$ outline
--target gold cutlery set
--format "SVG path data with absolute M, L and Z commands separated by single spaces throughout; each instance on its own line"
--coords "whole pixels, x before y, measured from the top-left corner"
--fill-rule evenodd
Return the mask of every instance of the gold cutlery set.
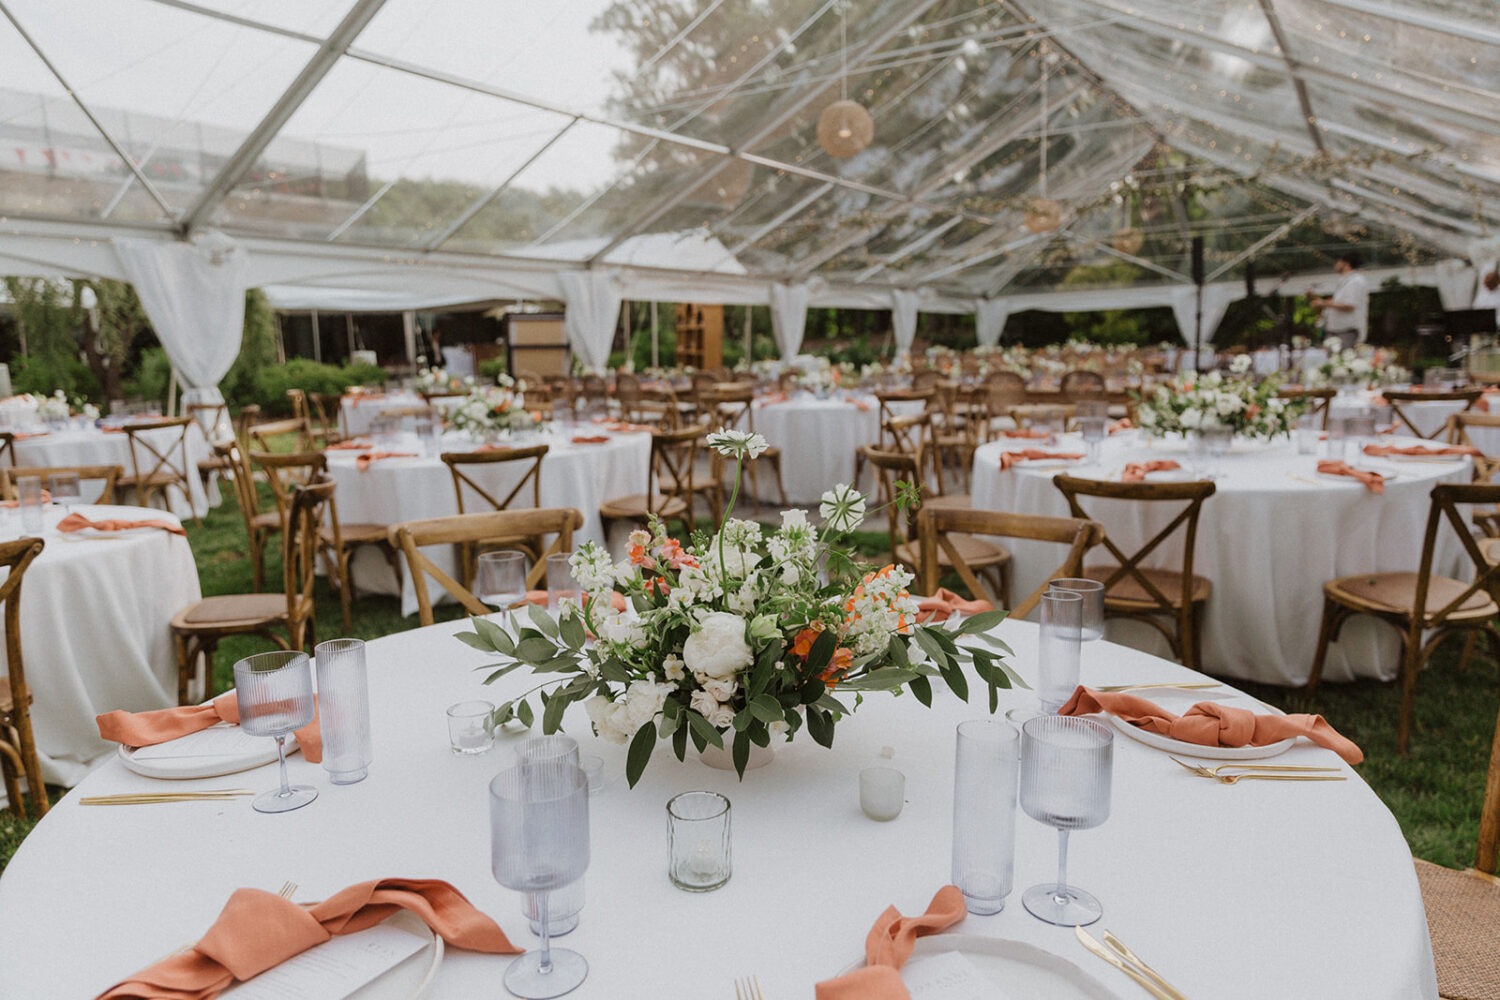
M 128 793 L 83 797 L 79 799 L 79 804 L 85 806 L 120 805 L 138 805 L 196 801 L 227 801 L 237 797 L 257 794 L 251 789 L 223 789 L 199 791 Z
M 1222 784 L 1231 785 L 1243 780 L 1308 781 L 1343 781 L 1348 779 L 1343 775 L 1318 772 L 1337 772 L 1341 768 L 1289 765 L 1269 765 L 1250 763 L 1228 763 L 1212 767 L 1190 764 L 1170 755 L 1171 760 L 1198 776 L 1214 780 Z M 1223 773 L 1227 769 L 1238 773 Z
M 1080 926 L 1074 928 L 1077 939 L 1089 951 L 1128 976 L 1158 1000 L 1188 1000 L 1184 995 L 1135 954 L 1108 930 L 1104 931 L 1104 940 L 1102 944 Z
M 735 1000 L 764 1000 L 764 995 L 761 990 L 757 977 L 751 976 L 734 980 Z

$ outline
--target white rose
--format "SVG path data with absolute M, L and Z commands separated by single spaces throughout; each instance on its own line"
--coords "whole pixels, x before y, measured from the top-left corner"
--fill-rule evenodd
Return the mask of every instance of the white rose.
M 629 735 L 615 725 L 615 706 L 605 695 L 596 695 L 585 701 L 585 707 L 596 733 L 603 739 L 620 744 L 627 742 Z
M 708 679 L 702 682 L 704 691 L 708 693 L 716 702 L 727 702 L 732 698 L 738 687 L 737 682 L 731 679 Z
M 753 655 L 745 639 L 745 619 L 737 615 L 725 612 L 716 612 L 706 615 L 683 645 L 682 657 L 688 670 L 714 678 L 728 678 L 753 662 Z
M 1181 426 L 1188 429 L 1192 429 L 1200 427 L 1203 422 L 1203 414 L 1196 408 L 1188 408 L 1182 412 L 1179 418 Z
M 733 708 L 726 704 L 719 704 L 710 712 L 704 714 L 710 724 L 717 728 L 726 728 L 732 725 L 735 715 Z
M 632 725 L 631 734 L 657 715 L 662 709 L 669 687 L 649 680 L 635 680 L 628 686 L 624 704 L 627 720 Z
M 707 691 L 701 689 L 693 692 L 690 698 L 690 707 L 706 717 L 717 711 L 720 702 Z

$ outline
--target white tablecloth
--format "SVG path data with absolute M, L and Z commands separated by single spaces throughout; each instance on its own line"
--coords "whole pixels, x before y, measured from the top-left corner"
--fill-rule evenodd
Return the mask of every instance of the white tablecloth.
M 541 506 L 546 507 L 575 507 L 584 515 L 583 529 L 575 535 L 575 543 L 585 539 L 606 542 L 598 511 L 603 500 L 646 492 L 651 440 L 647 432 L 610 434 L 608 443 L 574 444 L 568 434 L 540 435 L 535 441 L 551 446 L 541 465 Z M 329 450 L 329 473 L 337 484 L 336 499 L 341 523 L 389 523 L 457 514 L 458 510 L 451 474 L 437 456 L 375 460 L 363 473 L 357 467 L 356 450 Z M 358 553 L 353 565 L 358 587 L 365 592 L 396 593 L 396 582 L 386 562 L 372 547 Z M 502 499 L 526 469 L 501 465 L 474 474 L 479 481 L 496 485 L 491 493 Z M 452 431 L 443 437 L 443 451 L 467 451 L 479 447 L 476 442 Z M 417 609 L 414 587 L 404 568 L 401 590 L 403 614 L 415 614 Z M 421 453 L 421 444 L 414 435 L 407 436 L 389 450 Z M 435 562 L 451 571 L 451 548 L 430 553 Z M 530 484 L 511 506 L 530 507 Z M 466 510 L 472 512 L 490 509 L 481 499 L 478 506 L 466 499 Z M 608 433 L 590 426 L 581 433 L 602 435 Z M 429 586 L 435 600 L 443 593 L 435 583 Z
M 341 400 L 340 417 L 342 431 L 349 437 L 370 434 L 371 425 L 384 411 L 404 409 L 426 405 L 426 400 L 418 393 L 399 390 L 383 394 L 359 394 L 343 396 Z M 464 396 L 438 397 L 432 403 L 439 408 L 445 410 L 462 403 Z
M 949 878 L 955 723 L 985 712 L 939 692 L 930 711 L 910 697 L 868 696 L 858 715 L 841 722 L 831 751 L 802 736 L 742 781 L 693 760 L 679 764 L 663 744 L 636 789 L 622 780 L 624 749 L 590 738 L 582 710 L 566 719 L 586 752 L 601 752 L 613 781 L 591 799 L 592 854 L 581 926 L 558 944 L 582 952 L 591 968 L 578 1000 L 731 997 L 733 977 L 756 974 L 768 998 L 799 998 L 861 957 L 868 928 L 888 904 L 916 914 Z M 298 900 L 318 900 L 353 882 L 392 875 L 449 879 L 523 947 L 534 947 L 515 894 L 490 876 L 486 783 L 506 762 L 514 734 L 488 755 L 459 759 L 448 751 L 443 707 L 476 696 L 498 700 L 533 683 L 523 670 L 483 689 L 473 669 L 491 659 L 449 637 L 462 623 L 445 623 L 370 643 L 374 757 L 368 780 L 332 787 L 320 767 L 292 757 L 292 780 L 317 786 L 319 799 L 296 813 L 255 814 L 248 801 L 82 809 L 68 796 L 42 821 L 0 879 L 0 983 L 15 997 L 87 997 L 202 934 L 235 888 L 299 884 Z M 1101 899 L 1108 927 L 1192 998 L 1397 1000 L 1437 997 L 1424 913 L 1406 842 L 1389 812 L 1357 774 L 1343 783 L 1220 785 L 1188 775 L 1158 752 L 1117 734 L 1111 816 L 1103 826 L 1072 835 L 1069 878 Z M 1021 890 L 1056 876 L 1055 831 L 1018 813 L 1015 888 L 1000 915 L 967 918 L 955 931 L 1022 941 L 1060 955 L 1125 999 L 1146 996 L 1132 982 L 1086 953 L 1071 932 L 1033 919 L 1020 904 Z M 712 894 L 685 894 L 668 883 L 665 803 L 672 794 L 694 788 L 720 790 L 732 800 L 734 877 Z M 449 949 L 428 1000 L 504 996 L 499 980 L 509 959 Z M 858 809 L 857 773 L 889 745 L 907 778 L 905 811 L 890 823 L 869 822 Z M 1085 681 L 1189 678 L 1181 668 L 1130 649 L 1095 644 L 1085 652 Z M 85 781 L 82 795 L 162 788 L 112 762 Z M 1022 675 L 1034 679 L 1035 627 L 1019 622 L 1001 626 Z M 272 788 L 277 772 L 269 765 L 247 773 L 172 786 Z M 1337 765 L 1332 753 L 1301 744 L 1280 762 Z M 1029 692 L 1004 693 L 1002 708 L 1030 701 Z
M 1466 482 L 1472 477 L 1468 459 L 1439 463 L 1360 459 L 1400 473 L 1378 496 L 1350 478 L 1322 478 L 1315 473 L 1317 455 L 1300 455 L 1283 439 L 1267 447 L 1236 442 L 1236 451 L 1226 457 L 1216 494 L 1204 503 L 1198 531 L 1195 570 L 1214 584 L 1204 617 L 1204 668 L 1213 674 L 1287 685 L 1305 684 L 1315 651 L 1326 580 L 1362 572 L 1417 570 L 1431 489 L 1439 482 Z M 1186 467 L 1190 461 L 1180 442 L 1163 442 L 1149 449 L 1134 433 L 1112 437 L 1104 446 L 1100 466 L 1063 469 L 1021 463 L 1005 474 L 999 471 L 999 451 L 1035 442 L 994 442 L 976 451 L 972 491 L 976 508 L 1067 516 L 1068 506 L 1051 481 L 1061 470 L 1080 476 L 1116 475 L 1127 461 L 1176 458 Z M 1354 619 L 1331 648 L 1323 677 L 1335 681 L 1363 675 L 1391 680 L 1399 663 L 1394 630 L 1367 619 Z M 1180 504 L 1144 505 L 1085 499 L 1084 505 L 1128 553 L 1145 542 L 1173 517 Z M 1060 554 L 1042 543 L 1006 543 L 1014 555 L 1012 593 L 1027 594 L 1057 565 Z M 1165 653 L 1165 643 L 1145 625 L 1113 619 L 1110 635 Z M 1180 567 L 1180 544 L 1149 563 Z M 1445 566 L 1458 553 L 1457 541 L 1449 535 L 1442 551 Z M 1101 547 L 1086 557 L 1090 564 L 1114 561 Z M 1058 451 L 1084 451 L 1076 437 L 1068 437 Z M 1414 439 L 1391 438 L 1392 444 L 1411 445 Z
M 92 427 L 49 432 L 39 436 L 17 440 L 15 446 L 17 465 L 24 466 L 119 465 L 127 476 L 133 474 L 129 437 L 123 432 L 106 432 Z M 181 517 L 205 514 L 211 505 L 217 505 L 218 497 L 206 495 L 196 466 L 198 462 L 211 456 L 211 449 L 204 434 L 196 426 L 188 428 L 186 443 L 186 472 L 191 508 L 183 504 L 181 491 L 174 489 L 164 491 L 172 512 Z M 174 428 L 161 428 L 141 435 L 175 462 L 177 456 L 175 451 L 168 452 L 179 432 Z M 139 457 L 143 475 L 156 467 L 156 458 L 143 450 Z
M 177 668 L 168 626 L 172 615 L 201 596 L 193 554 L 186 539 L 161 530 L 147 529 L 98 535 L 87 532 L 64 536 L 53 527 L 65 515 L 61 507 L 46 507 L 45 548 L 23 579 L 21 604 L 22 652 L 29 686 L 33 693 L 32 720 L 46 781 L 71 787 L 103 756 L 114 752 L 114 746 L 99 739 L 95 715 L 112 709 L 145 710 L 176 705 Z M 75 510 L 91 518 L 151 518 L 175 520 L 169 513 L 135 507 L 76 505 Z M 20 537 L 19 514 L 6 511 L 3 537 Z
M 781 475 L 788 503 L 801 506 L 817 505 L 823 493 L 838 483 L 853 484 L 856 449 L 877 443 L 880 434 L 879 405 L 874 397 L 855 395 L 822 399 L 800 394 L 779 402 L 757 402 L 754 406 L 755 429 L 782 452 Z M 761 472 L 758 487 L 761 501 L 780 501 L 772 476 Z M 894 403 L 893 411 L 921 413 L 923 402 Z M 873 476 L 866 470 L 864 489 L 872 488 Z

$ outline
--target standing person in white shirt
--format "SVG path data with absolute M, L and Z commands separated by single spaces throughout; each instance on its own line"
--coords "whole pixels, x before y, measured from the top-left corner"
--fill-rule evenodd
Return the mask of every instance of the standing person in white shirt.
M 1321 315 L 1326 336 L 1339 338 L 1345 351 L 1367 340 L 1369 291 L 1367 282 L 1360 270 L 1363 261 L 1356 252 L 1348 251 L 1335 261 L 1335 271 L 1342 277 L 1333 294 L 1325 297 L 1310 296 L 1310 306 Z

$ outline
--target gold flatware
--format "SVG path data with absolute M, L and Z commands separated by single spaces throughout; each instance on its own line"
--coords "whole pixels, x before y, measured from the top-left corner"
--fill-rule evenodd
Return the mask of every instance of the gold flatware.
M 1190 770 L 1218 777 L 1223 770 L 1267 771 L 1274 772 L 1335 772 L 1341 769 L 1336 767 L 1305 766 L 1299 765 L 1275 765 L 1248 763 L 1228 763 L 1210 767 L 1203 765 L 1190 764 L 1169 754 L 1169 759 Z
M 1095 686 L 1093 690 L 1106 693 L 1121 693 L 1140 690 L 1159 689 L 1196 690 L 1218 688 L 1222 686 L 1219 682 L 1187 682 L 1183 683 L 1169 682 L 1159 683 L 1142 683 L 1123 685 Z
M 1302 781 L 1346 781 L 1346 776 L 1322 775 L 1257 773 L 1251 772 L 1235 774 L 1216 774 L 1206 773 L 1202 776 L 1226 785 L 1232 785 L 1243 780 Z
M 1123 972 L 1149 993 L 1157 1000 L 1181 1000 L 1180 996 L 1174 997 L 1159 986 L 1143 972 L 1127 961 L 1102 945 L 1079 925 L 1073 929 L 1078 940 L 1090 952 L 1118 970 Z
M 1289 473 L 1288 478 L 1301 482 L 1317 486 L 1325 485 L 1322 483 L 1309 477 L 1308 477 L 1297 474 Z
M 1185 996 L 1109 931 L 1104 930 L 1104 944 L 1121 956 L 1124 960 L 1133 964 L 1143 973 L 1175 1000 L 1188 1000 Z
M 277 894 L 277 895 L 285 899 L 291 900 L 295 894 L 298 888 L 297 882 L 285 881 Z
M 734 983 L 736 1000 L 765 1000 L 758 982 L 758 977 L 750 976 L 743 979 L 736 979 Z
M 195 801 L 210 801 L 229 800 L 237 797 L 256 794 L 254 790 L 246 789 L 227 789 L 223 790 L 180 792 L 125 793 L 118 794 L 86 797 L 79 798 L 79 804 L 87 806 L 108 805 L 129 805 Z

